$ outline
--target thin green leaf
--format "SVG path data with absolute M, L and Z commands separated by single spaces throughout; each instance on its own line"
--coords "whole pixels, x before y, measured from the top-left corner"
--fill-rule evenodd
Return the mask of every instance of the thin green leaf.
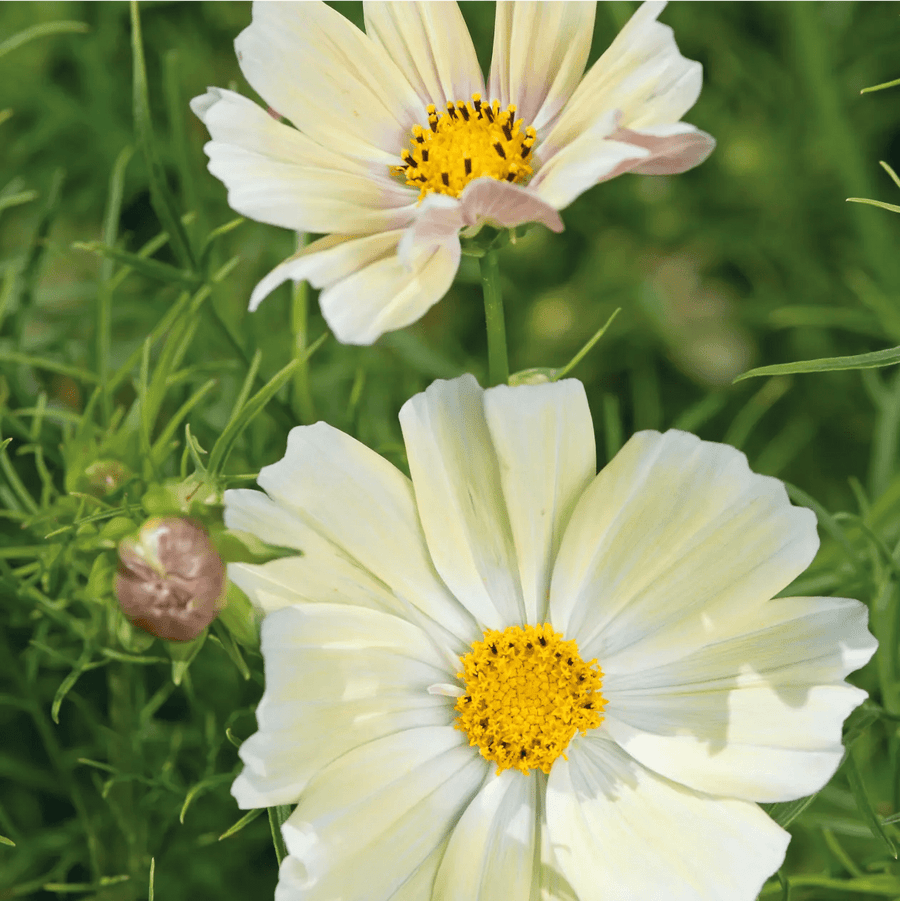
M 219 384 L 218 379 L 211 379 L 203 385 L 189 398 L 182 405 L 171 418 L 153 445 L 151 452 L 157 466 L 162 465 L 167 454 L 168 446 L 173 439 L 175 431 L 179 428 L 181 423 L 194 407 L 214 388 Z
M 155 858 L 151 858 L 149 876 L 149 880 L 148 901 L 154 901 L 155 864 Z
M 197 287 L 201 281 L 199 277 L 192 272 L 150 259 L 138 254 L 127 252 L 99 241 L 73 242 L 73 249 L 82 250 L 100 255 L 123 265 L 150 278 L 167 283 L 183 284 L 189 287 Z
M 870 205 L 888 210 L 888 211 L 900 213 L 900 206 L 876 200 L 865 198 L 850 197 L 846 199 L 848 202 L 852 202 Z
M 21 46 L 33 40 L 56 34 L 69 33 L 84 33 L 90 30 L 86 23 L 70 20 L 60 20 L 55 22 L 42 23 L 23 30 L 0 44 L 0 58 Z
M 284 859 L 287 855 L 287 851 L 281 831 L 281 828 L 291 814 L 291 809 L 289 805 L 281 805 L 267 808 L 277 863 L 279 867 Z
M 250 671 L 234 639 L 231 635 L 228 629 L 216 620 L 212 626 L 216 630 L 215 634 L 210 636 L 211 640 L 218 641 L 231 659 L 241 674 L 245 681 L 250 679 L 251 675 Z
M 732 381 L 735 383 L 752 377 L 811 373 L 815 372 L 871 369 L 900 364 L 900 346 L 883 350 L 859 355 L 827 358 L 758 367 L 741 374 Z
M 7 195 L 0 197 L 0 212 L 12 207 L 24 204 L 36 199 L 39 195 L 37 191 L 33 190 L 27 190 L 16 193 Z
M 814 801 L 818 793 L 809 796 L 787 802 L 764 803 L 759 806 L 779 825 L 785 828 L 794 820 Z
M 5 836 L 0 835 L 0 844 L 9 845 L 7 846 L 16 847 L 16 843 L 10 839 Z
M 231 774 L 222 773 L 204 780 L 192 787 L 187 794 L 179 815 L 179 821 L 183 824 L 186 813 L 188 809 L 193 802 L 199 795 L 208 790 L 233 778 Z
M 874 836 L 882 842 L 894 859 L 898 859 L 898 852 L 893 839 L 888 833 L 874 809 L 851 750 L 847 755 L 845 763 L 851 791 L 856 801 L 858 810 Z
M 258 817 L 263 811 L 263 807 L 251 810 L 237 821 L 227 830 L 219 836 L 218 840 L 220 841 L 233 835 L 240 831 L 247 825 Z
M 288 381 L 301 360 L 295 358 L 284 367 L 246 403 L 240 411 L 235 413 L 212 449 L 208 469 L 211 474 L 216 475 L 221 471 L 236 441 L 254 418 L 261 412 L 269 401 Z M 318 346 L 325 337 L 324 335 L 310 349 L 310 353 Z
M 90 660 L 90 652 L 86 649 L 73 669 L 62 682 L 57 691 L 51 706 L 51 717 L 54 723 L 59 724 L 59 711 L 62 703 L 65 697 L 75 684 L 85 670 Z
M 863 94 L 881 90 L 900 85 L 900 79 L 896 79 L 891 81 L 862 89 L 859 93 Z
M 36 369 L 55 373 L 69 377 L 77 381 L 92 383 L 97 382 L 97 377 L 94 373 L 54 360 L 22 353 L 12 350 L 0 348 L 0 362 L 5 362 L 30 366 Z
M 196 272 L 196 262 L 186 233 L 179 218 L 174 200 L 167 184 L 165 173 L 157 152 L 150 113 L 149 96 L 138 6 L 136 0 L 131 0 L 130 6 L 132 31 L 133 77 L 133 110 L 138 143 L 145 156 L 149 172 L 151 203 L 163 227 L 168 234 L 172 249 L 184 269 Z

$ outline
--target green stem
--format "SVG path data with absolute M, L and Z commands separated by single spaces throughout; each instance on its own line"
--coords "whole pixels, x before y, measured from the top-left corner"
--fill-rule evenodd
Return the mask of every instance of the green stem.
M 500 281 L 499 265 L 496 251 L 487 251 L 480 259 L 480 267 L 485 309 L 488 349 L 489 387 L 508 383 L 509 375 L 505 324 Z
M 294 346 L 294 357 L 300 361 L 295 371 L 292 382 L 292 407 L 295 414 L 303 424 L 311 424 L 318 420 L 310 387 L 309 374 L 309 363 L 307 359 L 309 287 L 307 281 L 301 281 L 294 286 L 292 296 L 292 329 L 295 335 Z M 307 236 L 301 232 L 298 236 L 298 251 L 306 245 Z

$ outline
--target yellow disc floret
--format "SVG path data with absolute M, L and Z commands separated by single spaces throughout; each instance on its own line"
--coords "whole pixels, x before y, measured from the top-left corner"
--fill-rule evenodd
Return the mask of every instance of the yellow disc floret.
M 606 701 L 600 693 L 602 674 L 596 660 L 583 662 L 575 640 L 566 640 L 547 623 L 537 626 L 511 626 L 502 631 L 485 630 L 483 641 L 473 642 L 471 652 L 460 658 L 464 670 L 456 675 L 465 681 L 465 694 L 455 703 L 458 714 L 455 727 L 467 733 L 471 746 L 479 746 L 482 756 L 498 764 L 498 772 L 513 767 L 526 774 L 533 768 L 549 773 L 553 763 L 565 751 L 577 731 L 583 734 L 600 725 Z
M 411 150 L 404 149 L 401 154 L 403 165 L 391 167 L 391 174 L 404 176 L 408 185 L 419 188 L 421 200 L 426 194 L 435 192 L 458 197 L 470 180 L 486 176 L 519 184 L 533 172 L 529 162 L 536 135 L 534 127 L 522 128 L 522 119 L 515 119 L 516 105 L 511 105 L 502 111 L 497 100 L 490 105 L 483 103 L 479 94 L 474 94 L 470 102 L 447 103 L 446 112 L 439 113 L 433 104 L 428 106 L 428 129 L 416 124 L 412 129 Z

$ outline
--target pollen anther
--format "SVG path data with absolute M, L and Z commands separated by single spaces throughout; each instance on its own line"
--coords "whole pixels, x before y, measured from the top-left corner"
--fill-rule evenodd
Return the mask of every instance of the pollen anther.
M 465 682 L 464 694 L 458 698 L 456 728 L 466 732 L 471 746 L 478 746 L 482 756 L 498 764 L 497 772 L 513 767 L 526 774 L 534 768 L 549 773 L 554 761 L 562 755 L 577 732 L 583 734 L 600 725 L 606 701 L 600 693 L 602 674 L 596 661 L 583 662 L 574 639 L 567 641 L 548 624 L 537 626 L 512 626 L 503 631 L 485 630 L 483 641 L 473 642 L 471 652 L 460 658 L 464 670 L 456 675 Z
M 432 192 L 458 197 L 472 179 L 487 176 L 512 183 L 522 183 L 532 174 L 531 155 L 536 139 L 536 131 L 532 126 L 522 127 L 523 119 L 515 119 L 516 107 L 512 104 L 502 111 L 497 100 L 488 105 L 476 93 L 470 102 L 448 102 L 445 112 L 439 113 L 434 103 L 427 107 L 427 128 L 417 124 L 413 127 L 410 141 L 411 149 L 404 149 L 400 154 L 402 165 L 390 167 L 391 175 L 404 177 L 408 185 L 418 188 L 420 200 Z

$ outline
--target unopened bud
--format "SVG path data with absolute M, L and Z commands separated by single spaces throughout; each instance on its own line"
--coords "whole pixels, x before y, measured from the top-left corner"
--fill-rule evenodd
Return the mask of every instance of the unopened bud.
M 141 528 L 136 538 L 123 540 L 119 546 L 120 565 L 115 584 L 115 592 L 123 611 L 134 625 L 159 638 L 176 641 L 188 641 L 197 637 L 219 614 L 218 602 L 223 595 L 225 586 L 225 566 L 203 527 L 194 520 L 177 517 L 149 519 Z
M 126 481 L 131 475 L 130 470 L 121 462 L 111 459 L 103 459 L 95 462 L 88 466 L 84 472 L 90 493 L 96 496 L 101 497 L 113 491 Z

